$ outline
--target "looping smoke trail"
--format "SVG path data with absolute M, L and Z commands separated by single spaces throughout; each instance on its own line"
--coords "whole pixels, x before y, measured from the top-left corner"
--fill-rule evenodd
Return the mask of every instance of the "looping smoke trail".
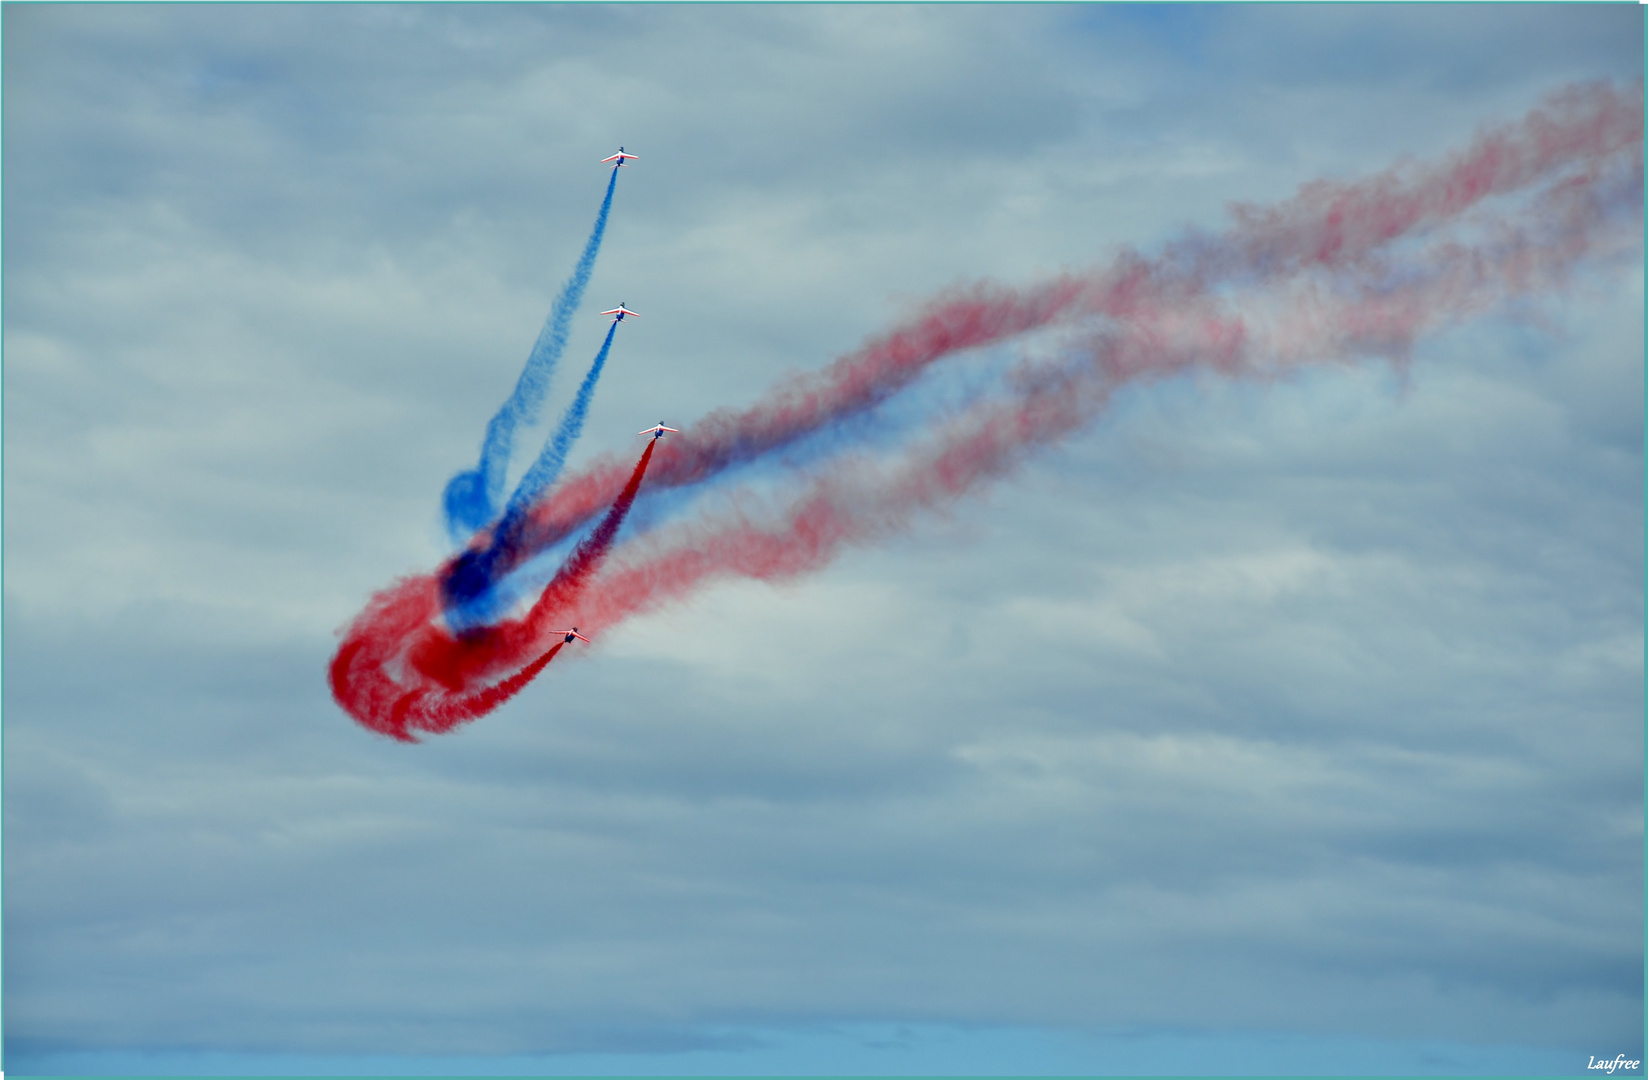
M 1273 379 L 1301 366 L 1384 358 L 1400 364 L 1422 336 L 1567 285 L 1577 269 L 1640 256 L 1643 182 L 1641 89 L 1596 85 L 1563 91 L 1517 123 L 1484 133 L 1465 151 L 1437 164 L 1404 167 L 1358 183 L 1306 185 L 1295 198 L 1270 209 L 1235 208 L 1236 225 L 1224 234 L 1192 233 L 1151 259 L 1129 250 L 1091 275 L 1069 275 L 1018 292 L 984 285 L 943 297 L 908 325 L 872 342 L 818 375 L 790 379 L 752 409 L 714 413 L 660 453 L 647 491 L 707 492 L 710 481 L 806 436 L 831 435 L 834 456 L 785 472 L 790 484 L 773 509 L 747 494 L 612 547 L 648 459 L 626 481 L 610 459 L 573 476 L 522 515 L 513 542 L 522 561 L 571 534 L 618 494 L 597 530 L 544 588 L 527 617 L 454 637 L 437 622 L 442 587 L 465 557 L 435 575 L 410 579 L 379 595 L 350 629 L 334 663 L 334 694 L 365 725 L 390 734 L 449 729 L 448 714 L 416 704 L 447 693 L 468 704 L 488 687 L 505 687 L 539 655 L 550 618 L 598 631 L 725 575 L 778 579 L 818 568 L 845 546 L 881 537 L 1017 468 L 1032 454 L 1093 422 L 1120 387 L 1200 371 L 1226 378 Z M 946 357 L 1039 330 L 1057 331 L 1056 349 L 1025 355 L 997 388 L 931 420 L 914 440 L 877 458 L 843 420 L 873 414 Z
M 593 228 L 573 272 L 558 295 L 511 394 L 488 423 L 477 468 L 454 474 L 443 493 L 443 504 L 448 530 L 455 542 L 461 542 L 497 516 L 517 426 L 534 420 L 567 340 L 571 318 L 580 305 L 598 255 L 612 203 L 618 170 L 613 169 Z
M 442 733 L 492 710 L 520 690 L 560 653 L 562 642 L 544 650 L 545 638 L 557 631 L 552 622 L 575 603 L 601 565 L 634 502 L 653 456 L 655 443 L 650 441 L 616 500 L 593 532 L 580 542 L 528 613 L 487 627 L 455 634 L 440 621 L 442 606 L 438 581 L 434 575 L 408 578 L 379 594 L 349 628 L 329 670 L 329 679 L 334 698 L 365 727 L 404 741 L 416 741 L 416 732 Z

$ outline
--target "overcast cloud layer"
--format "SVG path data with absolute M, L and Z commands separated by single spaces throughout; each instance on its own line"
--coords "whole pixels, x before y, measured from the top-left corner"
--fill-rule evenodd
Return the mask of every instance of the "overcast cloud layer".
M 1639 6 L 1141 7 L 7 6 L 5 10 L 5 1034 L 13 1073 L 101 1050 L 469 1056 L 643 1051 L 629 1071 L 668 1070 L 840 1024 L 1058 1032 L 1271 1033 L 1306 1038 L 1544 1048 L 1583 1073 L 1586 1055 L 1643 1057 L 1642 266 L 1591 268 L 1565 294 L 1428 339 L 1408 367 L 1329 367 L 1266 387 L 1193 379 L 1128 390 L 1093 428 L 949 515 L 789 586 L 731 583 L 619 628 L 479 723 L 413 747 L 366 733 L 332 704 L 323 677 L 337 631 L 374 591 L 445 556 L 438 495 L 474 453 L 586 236 L 618 143 L 642 156 L 621 178 L 604 249 L 550 406 L 554 415 L 620 299 L 644 317 L 623 327 L 575 459 L 637 445 L 634 430 L 752 401 L 785 372 L 820 368 L 944 285 L 987 277 L 1013 284 L 1224 222 L 1224 207 L 1447 152 L 1574 80 L 1642 77 Z M 1078 1071 L 1146 1070 L 1097 1051 Z

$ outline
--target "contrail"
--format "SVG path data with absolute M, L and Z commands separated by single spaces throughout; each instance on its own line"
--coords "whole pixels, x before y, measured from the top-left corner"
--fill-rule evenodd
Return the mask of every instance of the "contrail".
M 517 426 L 535 420 L 559 359 L 565 347 L 571 318 L 580 305 L 598 255 L 612 203 L 618 170 L 613 169 L 593 228 L 571 277 L 567 280 L 557 298 L 511 394 L 488 423 L 477 467 L 452 476 L 442 497 L 448 531 L 456 542 L 461 542 L 497 517 Z
M 410 692 L 468 693 L 505 682 L 541 653 L 551 626 L 573 623 L 595 633 L 725 576 L 780 579 L 822 567 L 846 545 L 871 543 L 1013 471 L 1037 452 L 1091 425 L 1122 387 L 1201 371 L 1223 378 L 1271 380 L 1305 366 L 1379 359 L 1401 364 L 1426 335 L 1565 288 L 1583 270 L 1641 259 L 1643 184 L 1642 89 L 1597 84 L 1561 91 L 1518 122 L 1484 132 L 1468 148 L 1437 163 L 1403 166 L 1355 183 L 1314 183 L 1273 208 L 1233 207 L 1234 225 L 1222 233 L 1190 232 L 1152 256 L 1125 250 L 1104 267 L 1015 290 L 984 283 L 945 294 L 914 319 L 813 375 L 792 377 L 751 408 L 713 412 L 659 451 L 642 500 L 666 510 L 650 531 L 613 543 L 639 488 L 638 474 L 607 458 L 567 478 L 526 509 L 507 537 L 517 585 L 538 598 L 529 616 L 456 638 L 441 624 L 442 601 L 466 580 L 481 593 L 497 588 L 509 571 L 495 563 L 467 579 L 493 541 L 487 536 L 431 576 L 409 579 L 379 595 L 350 629 L 338 657 L 356 681 L 393 689 L 338 700 L 364 725 L 406 738 L 393 704 Z M 967 350 L 1012 345 L 1019 362 L 987 390 L 933 411 L 891 446 L 864 436 L 887 405 L 909 399 L 915 382 L 940 377 Z M 539 593 L 531 584 L 529 561 L 582 529 L 602 508 L 600 558 L 567 577 L 585 544 Z M 725 490 L 741 465 L 767 464 L 779 477 L 776 491 Z M 799 465 L 787 454 L 805 438 L 821 450 Z M 447 730 L 414 719 L 416 730 Z

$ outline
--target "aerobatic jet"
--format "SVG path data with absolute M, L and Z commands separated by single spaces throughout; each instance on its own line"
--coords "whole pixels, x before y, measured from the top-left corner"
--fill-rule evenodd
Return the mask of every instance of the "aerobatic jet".
M 604 311 L 600 314 L 614 315 L 614 322 L 620 322 L 624 319 L 626 315 L 631 316 L 639 317 L 637 313 L 628 309 L 621 303 L 618 308 L 608 311 Z
M 579 633 L 576 626 L 568 630 L 555 632 L 563 635 L 563 643 L 571 643 L 575 638 L 583 641 L 587 643 L 592 643 L 588 638 Z
M 679 429 L 669 428 L 661 422 L 653 428 L 645 429 L 638 433 L 643 434 L 652 434 L 654 439 L 661 438 L 665 432 L 672 432 L 679 433 Z
M 606 159 L 602 159 L 602 163 L 611 162 L 615 162 L 612 168 L 624 167 L 627 163 L 627 159 L 634 159 L 639 156 L 627 153 L 622 145 L 618 153 Z

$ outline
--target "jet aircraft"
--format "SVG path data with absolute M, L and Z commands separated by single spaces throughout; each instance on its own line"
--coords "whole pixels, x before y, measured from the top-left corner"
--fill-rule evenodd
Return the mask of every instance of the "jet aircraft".
M 626 315 L 631 316 L 639 317 L 637 313 L 628 309 L 621 303 L 618 308 L 608 311 L 601 312 L 601 314 L 614 315 L 614 322 L 620 322 L 624 319 Z
M 630 154 L 626 152 L 622 145 L 618 153 L 606 159 L 602 159 L 602 163 L 611 162 L 615 162 L 612 168 L 624 167 L 628 164 L 626 159 L 636 159 L 638 155 Z
M 653 428 L 641 430 L 640 434 L 652 434 L 654 439 L 661 438 L 665 432 L 672 432 L 679 433 L 679 429 L 669 428 L 661 422 Z
M 592 643 L 588 638 L 579 633 L 575 626 L 569 630 L 555 632 L 563 635 L 563 643 L 571 643 L 575 638 L 583 641 L 587 643 Z

